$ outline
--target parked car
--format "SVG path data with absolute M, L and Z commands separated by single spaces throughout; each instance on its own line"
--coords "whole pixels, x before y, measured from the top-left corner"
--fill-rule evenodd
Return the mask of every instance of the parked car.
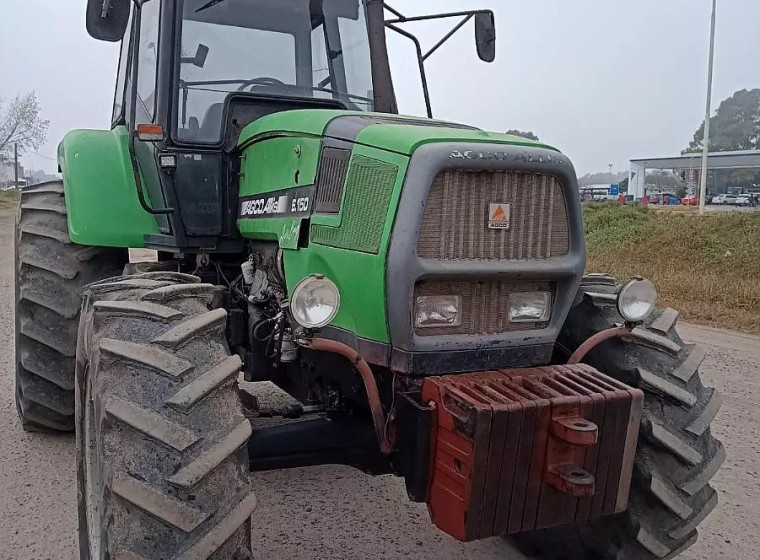
M 697 196 L 686 196 L 688 197 L 684 197 L 681 201 L 682 205 L 691 206 L 698 206 L 699 204 L 700 198 Z
M 739 206 L 754 207 L 757 205 L 757 200 L 754 195 L 746 194 L 744 195 L 740 195 L 736 197 L 735 205 Z
M 735 195 L 727 194 L 722 194 L 714 197 L 712 203 L 716 205 L 732 205 L 736 204 L 737 197 Z

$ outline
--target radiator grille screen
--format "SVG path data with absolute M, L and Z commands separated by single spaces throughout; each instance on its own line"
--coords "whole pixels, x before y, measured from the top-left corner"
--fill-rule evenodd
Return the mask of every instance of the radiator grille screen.
M 321 166 L 317 186 L 317 191 L 315 211 L 319 213 L 338 213 L 339 211 L 351 153 L 349 150 L 328 147 L 323 149 L 322 154 Z
M 538 281 L 532 282 L 484 281 L 466 282 L 433 282 L 425 281 L 417 284 L 415 288 L 415 306 L 418 297 L 423 296 L 450 295 L 459 295 L 462 299 L 462 321 L 459 327 L 428 328 L 415 328 L 415 332 L 420 336 L 469 335 L 490 335 L 510 332 L 545 328 L 549 323 L 513 323 L 509 321 L 508 312 L 510 294 L 518 292 L 552 292 L 552 307 L 556 288 L 555 283 Z
M 351 161 L 341 215 L 341 223 L 338 227 L 319 225 L 312 225 L 310 239 L 316 244 L 374 254 L 378 254 L 382 241 L 382 237 L 394 186 L 398 173 L 398 167 L 381 161 L 361 156 L 354 156 Z
M 418 248 L 420 258 L 440 260 L 518 260 L 545 259 L 567 255 L 569 251 L 569 228 L 567 210 L 561 185 L 555 177 L 540 174 L 505 171 L 482 171 L 448 170 L 438 175 L 431 189 L 423 219 Z M 488 225 L 493 204 L 500 205 L 511 214 L 508 229 L 490 229 Z

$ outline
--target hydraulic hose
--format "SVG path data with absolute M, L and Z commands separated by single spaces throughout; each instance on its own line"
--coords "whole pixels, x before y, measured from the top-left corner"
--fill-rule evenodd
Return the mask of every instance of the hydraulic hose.
M 367 362 L 352 348 L 342 343 L 325 339 L 313 339 L 306 346 L 315 351 L 329 352 L 343 356 L 350 361 L 363 380 L 366 391 L 376 433 L 381 452 L 386 455 L 390 454 L 394 447 L 393 443 L 386 435 L 386 417 L 382 407 L 375 378 Z

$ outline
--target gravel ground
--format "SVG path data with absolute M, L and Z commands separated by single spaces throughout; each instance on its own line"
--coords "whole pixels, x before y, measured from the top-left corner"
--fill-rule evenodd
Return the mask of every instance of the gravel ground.
M 420 560 L 517 560 L 522 558 L 500 539 L 464 545 L 437 531 L 429 522 L 424 506 L 408 503 L 401 481 L 392 477 L 371 478 L 348 468 L 328 466 L 258 474 L 254 477 L 260 504 L 255 517 L 254 539 L 260 558 L 297 560 L 328 559 L 390 559 L 413 558 Z M 77 558 L 74 440 L 69 436 L 50 436 L 23 433 L 17 419 L 13 397 L 13 293 L 11 232 L 13 213 L 0 210 L 0 340 L 3 344 L 0 358 L 0 448 L 0 560 L 61 560 Z M 760 413 L 756 410 L 760 397 L 756 377 L 760 369 L 760 339 L 728 332 L 685 326 L 680 331 L 689 340 L 709 344 L 710 352 L 702 372 L 707 383 L 719 387 L 726 400 L 714 430 L 727 448 L 729 458 L 715 480 L 721 503 L 705 524 L 700 541 L 683 556 L 682 560 L 713 560 L 720 557 L 735 560 L 758 559 L 760 504 Z

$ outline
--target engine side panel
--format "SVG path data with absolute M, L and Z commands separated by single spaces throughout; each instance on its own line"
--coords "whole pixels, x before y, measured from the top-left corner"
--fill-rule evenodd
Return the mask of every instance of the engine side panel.
M 155 218 L 143 210 L 139 203 L 128 148 L 128 132 L 125 126 L 119 126 L 112 130 L 76 130 L 68 133 L 58 147 L 58 163 L 63 175 L 70 236 L 73 242 L 84 245 L 140 248 L 145 246 L 144 235 L 159 232 Z
M 302 223 L 311 213 L 314 197 L 310 194 L 314 188 L 319 162 L 321 139 L 300 134 L 288 134 L 281 136 L 264 137 L 244 148 L 241 161 L 240 190 L 238 229 L 243 237 L 262 241 L 277 241 L 282 249 L 297 249 Z
M 333 280 L 340 290 L 342 301 L 340 311 L 331 326 L 352 333 L 360 338 L 388 344 L 389 338 L 386 304 L 386 263 L 390 237 L 408 160 L 405 156 L 365 146 L 353 146 L 338 208 L 317 205 L 317 185 L 323 144 L 321 140 L 302 136 L 290 136 L 259 141 L 246 149 L 241 164 L 241 192 L 238 228 L 247 239 L 277 242 L 282 250 L 288 292 L 309 274 L 322 274 Z

